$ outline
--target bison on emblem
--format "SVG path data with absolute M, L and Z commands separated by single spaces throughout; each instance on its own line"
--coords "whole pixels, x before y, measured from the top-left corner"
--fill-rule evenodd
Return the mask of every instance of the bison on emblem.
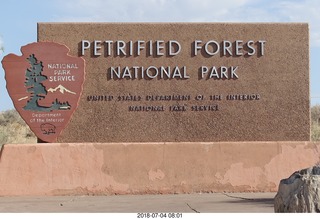
M 53 125 L 49 123 L 43 123 L 45 124 L 41 124 L 40 128 L 42 129 L 40 130 L 44 133 L 43 134 L 49 135 L 51 134 L 55 134 L 55 129 L 57 128 Z

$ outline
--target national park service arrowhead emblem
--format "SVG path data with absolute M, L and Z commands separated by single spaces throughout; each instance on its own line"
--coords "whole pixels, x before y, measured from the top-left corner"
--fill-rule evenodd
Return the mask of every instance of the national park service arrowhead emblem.
M 45 142 L 55 142 L 58 136 L 68 123 L 77 107 L 79 102 L 83 87 L 85 72 L 85 62 L 83 58 L 79 57 L 73 57 L 68 54 L 70 50 L 64 45 L 51 42 L 37 42 L 21 47 L 22 56 L 10 54 L 3 58 L 2 63 L 5 73 L 5 77 L 7 85 L 7 89 L 16 109 L 38 138 Z

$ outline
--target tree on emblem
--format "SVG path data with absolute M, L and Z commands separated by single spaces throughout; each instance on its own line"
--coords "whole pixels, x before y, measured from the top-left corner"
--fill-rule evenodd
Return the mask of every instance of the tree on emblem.
M 26 59 L 30 62 L 31 67 L 26 70 L 26 75 L 25 73 L 26 78 L 25 85 L 27 88 L 27 92 L 31 94 L 30 98 L 27 102 L 27 103 L 24 107 L 25 110 L 40 111 L 64 110 L 70 109 L 70 104 L 67 102 L 61 103 L 56 99 L 52 104 L 50 107 L 44 106 L 39 105 L 38 101 L 43 99 L 45 98 L 47 94 L 47 90 L 45 88 L 42 83 L 44 81 L 48 78 L 44 75 L 42 75 L 43 67 L 42 62 L 39 63 L 34 54 L 32 54 Z

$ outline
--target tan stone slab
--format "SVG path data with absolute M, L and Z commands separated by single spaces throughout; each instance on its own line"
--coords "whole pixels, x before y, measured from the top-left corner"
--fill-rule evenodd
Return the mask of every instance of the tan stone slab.
M 66 143 L 44 144 L 12 144 L 3 146 L 0 159 L 0 196 L 39 195 L 99 195 L 122 194 L 160 194 L 210 192 L 273 192 L 277 191 L 280 180 L 291 175 L 294 171 L 314 165 L 319 159 L 319 144 L 310 142 L 244 142 L 224 143 L 219 143 Z
M 310 137 L 309 100 L 309 43 L 308 24 L 296 23 L 253 23 L 249 24 L 241 23 L 38 23 L 38 41 L 52 41 L 67 45 L 74 56 L 82 56 L 86 61 L 86 80 L 79 106 L 70 123 L 57 141 L 61 142 L 168 142 L 253 141 L 308 141 Z M 120 67 L 120 73 L 128 66 L 132 74 L 134 66 L 147 68 L 153 66 L 158 68 L 170 66 L 172 70 L 176 65 L 180 68 L 182 78 L 130 79 L 128 75 L 120 79 L 111 78 L 110 69 Z M 223 66 L 228 67 L 228 80 L 222 75 L 218 78 L 210 74 L 214 65 L 219 72 Z M 155 100 L 158 96 L 179 96 L 181 100 Z M 176 55 L 169 55 L 169 45 L 173 54 L 179 50 L 174 40 L 180 43 L 180 52 Z M 249 100 L 231 100 L 229 95 L 241 95 L 235 97 Z M 202 66 L 208 67 L 208 71 L 202 79 Z M 220 52 L 212 56 L 218 46 L 213 41 L 219 44 Z M 236 75 L 231 74 L 230 68 L 237 68 Z M 117 40 L 120 47 L 126 45 L 122 51 L 117 49 Z M 213 100 L 215 95 L 221 96 L 221 100 Z M 189 78 L 183 76 L 184 66 L 186 71 Z M 152 41 L 152 55 L 150 55 L 150 41 Z M 105 41 L 113 41 L 110 47 Z M 138 56 L 137 44 L 141 45 Z M 149 111 L 152 107 L 159 111 Z M 130 40 L 133 46 L 131 53 Z M 203 100 L 195 99 L 202 96 Z M 155 69 L 149 71 L 155 74 Z M 157 43 L 159 48 L 157 56 Z

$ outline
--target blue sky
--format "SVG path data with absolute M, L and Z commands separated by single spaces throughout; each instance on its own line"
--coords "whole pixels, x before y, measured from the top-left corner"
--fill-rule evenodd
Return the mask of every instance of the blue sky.
M 314 0 L 208 0 L 94 0 L 30 0 L 26 1 L 22 0 L 1 1 L 0 48 L 4 46 L 4 51 L 0 51 L 0 60 L 6 55 L 10 53 L 20 54 L 20 47 L 29 43 L 37 41 L 37 22 L 307 22 L 310 26 L 310 63 L 311 97 L 311 105 L 320 104 L 320 23 L 320 0 Z M 5 87 L 4 72 L 1 66 L 0 71 L 0 111 L 14 108 Z

